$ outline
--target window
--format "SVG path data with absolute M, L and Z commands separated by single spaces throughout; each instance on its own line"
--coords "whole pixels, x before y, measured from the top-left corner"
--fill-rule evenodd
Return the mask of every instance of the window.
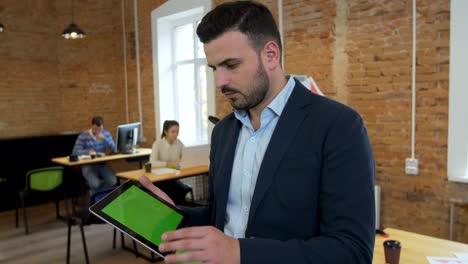
M 186 128 L 190 128 L 190 130 L 181 128 L 180 135 L 184 142 L 204 143 L 208 142 L 207 132 L 208 126 L 207 118 L 208 114 L 207 109 L 207 101 L 206 62 L 201 43 L 196 38 L 195 30 L 198 20 L 194 17 L 190 23 L 181 23 L 181 25 L 175 24 L 172 30 L 174 43 L 175 46 L 173 60 L 173 71 L 174 86 L 175 118 Z
M 468 36 L 466 33 L 468 26 L 468 17 L 463 12 L 468 9 L 468 1 L 462 0 L 451 0 L 451 7 L 450 44 L 450 70 L 449 109 L 449 120 L 448 159 L 447 167 L 449 180 L 454 181 L 468 182 L 468 123 L 466 119 L 468 115 L 468 105 L 466 101 L 468 97 L 468 89 L 465 87 L 468 82 L 468 76 L 465 71 L 468 66 L 468 50 L 465 49 L 468 45 Z
M 204 145 L 208 143 L 212 126 L 208 121 L 208 115 L 214 115 L 215 109 L 215 98 L 212 73 L 208 70 L 203 47 L 196 35 L 196 27 L 203 16 L 210 8 L 210 1 L 202 0 L 189 1 L 183 0 L 175 0 L 167 2 L 152 12 L 153 48 L 153 55 L 154 73 L 156 130 L 159 135 L 161 131 L 163 122 L 167 120 L 177 120 L 180 124 L 180 132 L 179 137 L 186 146 Z

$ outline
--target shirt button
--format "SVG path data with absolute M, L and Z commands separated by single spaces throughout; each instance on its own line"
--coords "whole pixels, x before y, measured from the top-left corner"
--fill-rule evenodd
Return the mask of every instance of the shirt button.
M 247 212 L 248 210 L 247 206 L 246 208 L 245 206 L 243 209 L 244 212 Z
M 250 141 L 254 142 L 255 140 L 255 138 L 253 137 L 249 139 L 251 140 Z

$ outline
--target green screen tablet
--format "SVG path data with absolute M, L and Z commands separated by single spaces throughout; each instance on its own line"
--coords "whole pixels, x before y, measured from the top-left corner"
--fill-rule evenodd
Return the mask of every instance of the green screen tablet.
M 158 248 L 162 241 L 161 237 L 163 233 L 177 229 L 186 225 L 188 218 L 181 210 L 169 204 L 160 198 L 144 188 L 133 182 L 127 181 L 89 208 L 92 213 L 133 238 L 140 243 L 154 252 L 163 257 L 167 254 L 161 253 Z

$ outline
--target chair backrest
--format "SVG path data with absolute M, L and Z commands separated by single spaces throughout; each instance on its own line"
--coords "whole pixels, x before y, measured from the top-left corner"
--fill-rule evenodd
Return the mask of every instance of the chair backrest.
M 95 203 L 104 197 L 118 187 L 119 186 L 109 186 L 111 187 L 107 187 L 100 189 L 94 193 L 91 197 L 91 204 L 93 204 Z
M 54 189 L 61 185 L 63 181 L 63 167 L 59 166 L 51 167 L 37 169 L 29 171 L 26 175 L 26 189 L 38 191 L 49 191 Z
M 220 121 L 220 119 L 218 117 L 214 116 L 210 116 L 212 115 L 208 116 L 208 120 L 212 123 L 216 125 L 216 123 Z
M 95 203 L 101 199 L 115 189 L 118 186 L 110 186 L 112 187 L 107 187 L 99 190 L 91 196 L 89 200 L 89 204 L 86 206 L 81 210 L 77 212 L 76 211 L 76 216 L 80 218 L 81 220 L 82 225 L 99 224 L 105 223 L 105 222 L 91 213 L 90 212 L 88 208 Z

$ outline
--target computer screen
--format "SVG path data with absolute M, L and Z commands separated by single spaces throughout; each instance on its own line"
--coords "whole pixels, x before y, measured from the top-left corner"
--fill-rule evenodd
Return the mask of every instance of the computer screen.
M 117 126 L 116 143 L 117 152 L 127 154 L 136 152 L 135 148 L 139 140 L 140 131 L 141 127 L 141 123 L 137 122 L 135 123 L 125 124 Z

